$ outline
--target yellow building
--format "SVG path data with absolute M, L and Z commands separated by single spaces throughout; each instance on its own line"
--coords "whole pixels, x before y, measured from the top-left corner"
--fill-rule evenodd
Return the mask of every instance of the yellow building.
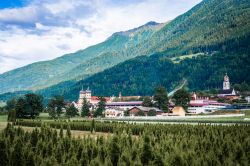
M 172 111 L 172 116 L 185 116 L 186 113 L 183 107 L 179 106 L 177 106 L 173 108 Z

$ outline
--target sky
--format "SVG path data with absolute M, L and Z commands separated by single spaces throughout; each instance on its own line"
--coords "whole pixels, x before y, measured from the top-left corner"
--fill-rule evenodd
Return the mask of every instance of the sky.
M 142 25 L 150 21 L 155 21 L 161 23 L 171 20 L 187 11 L 202 0 L 0 0 L 0 74 L 25 65 L 39 61 L 50 60 L 60 56 L 80 50 L 103 41 L 116 32 L 128 30 Z

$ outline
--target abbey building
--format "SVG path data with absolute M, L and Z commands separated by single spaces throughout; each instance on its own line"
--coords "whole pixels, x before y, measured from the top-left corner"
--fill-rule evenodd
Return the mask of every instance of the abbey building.
M 222 90 L 219 91 L 218 97 L 223 98 L 234 99 L 239 97 L 236 95 L 236 90 L 235 92 L 234 88 L 231 88 L 229 76 L 228 77 L 227 72 L 224 77 L 223 86 Z

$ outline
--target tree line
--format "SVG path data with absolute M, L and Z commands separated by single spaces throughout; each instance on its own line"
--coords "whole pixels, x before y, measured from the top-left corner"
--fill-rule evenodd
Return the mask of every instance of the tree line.
M 25 95 L 17 98 L 14 98 L 7 101 L 5 108 L 8 112 L 8 121 L 15 121 L 16 118 L 20 119 L 23 118 L 29 118 L 33 119 L 38 117 L 41 112 L 48 112 L 50 117 L 54 119 L 61 118 L 63 114 L 67 118 L 78 116 L 85 117 L 97 117 L 104 116 L 104 112 L 106 108 L 106 99 L 101 96 L 98 99 L 99 101 L 95 109 L 88 100 L 84 98 L 82 103 L 81 108 L 77 108 L 73 103 L 65 101 L 63 96 L 55 96 L 51 98 L 48 102 L 47 106 L 44 106 L 43 97 L 39 95 L 33 93 L 29 93 Z M 149 107 L 157 107 L 165 112 L 169 112 L 169 100 L 168 96 L 167 91 L 164 87 L 160 86 L 155 89 L 155 93 L 153 97 L 145 96 L 143 100 L 142 106 Z M 183 88 L 179 90 L 175 93 L 171 99 L 177 106 L 183 106 L 186 110 L 190 99 L 190 95 L 187 90 Z M 157 112 L 153 109 L 149 111 L 149 116 L 155 116 Z M 143 116 L 144 114 L 142 111 L 137 114 Z M 128 112 L 125 112 L 125 116 L 128 115 Z
M 76 107 L 75 105 L 70 102 L 65 101 L 63 96 L 58 96 L 58 95 L 51 98 L 46 106 L 44 106 L 43 97 L 40 95 L 32 93 L 29 93 L 25 95 L 17 98 L 13 98 L 7 101 L 6 106 L 1 110 L 7 110 L 8 114 L 8 120 L 11 121 L 15 121 L 16 119 L 20 119 L 27 118 L 34 119 L 38 117 L 41 112 L 45 112 L 49 113 L 49 116 L 54 119 L 58 119 L 62 117 L 63 116 L 67 118 L 69 118 L 77 116 L 88 117 L 92 112 L 94 117 L 102 116 L 105 109 L 106 103 L 106 101 L 104 97 L 99 97 L 99 102 L 96 109 L 95 110 L 91 112 L 90 108 L 91 106 L 89 102 L 88 103 L 86 99 L 85 98 L 82 104 L 82 107 L 80 111 Z

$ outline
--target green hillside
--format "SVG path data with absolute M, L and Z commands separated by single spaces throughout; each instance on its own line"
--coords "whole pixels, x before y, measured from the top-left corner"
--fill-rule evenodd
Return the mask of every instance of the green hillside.
M 224 50 L 219 50 L 214 53 L 190 58 L 186 58 L 175 64 L 171 59 L 166 57 L 165 53 L 158 53 L 149 57 L 145 56 L 140 56 L 122 63 L 118 65 L 72 85 L 63 87 L 59 84 L 55 86 L 37 92 L 48 98 L 56 94 L 62 95 L 69 100 L 76 100 L 82 87 L 85 88 L 89 87 L 92 91 L 94 95 L 100 95 L 109 96 L 116 95 L 120 92 L 125 95 L 153 95 L 155 87 L 159 85 L 165 86 L 170 91 L 180 83 L 184 78 L 187 79 L 187 86 L 192 90 L 222 89 L 222 82 L 225 73 L 228 73 L 232 84 L 237 84 L 246 83 L 250 86 L 250 47 L 248 43 L 250 42 L 250 36 L 239 40 L 239 43 L 232 42 L 227 45 L 228 47 Z M 66 85 L 70 82 L 65 82 L 64 85 Z
M 40 88 L 51 85 L 53 86 L 37 91 L 47 97 L 57 94 L 62 94 L 69 99 L 75 99 L 82 86 L 85 88 L 89 86 L 96 95 L 114 95 L 121 91 L 126 95 L 135 95 L 152 94 L 154 87 L 160 84 L 166 86 L 169 90 L 179 83 L 184 78 L 188 80 L 188 87 L 191 89 L 203 89 L 220 88 L 221 84 L 221 79 L 225 72 L 229 73 L 233 83 L 240 83 L 245 82 L 249 84 L 249 63 L 250 11 L 250 2 L 247 0 L 226 0 L 222 1 L 214 0 L 204 0 L 187 12 L 166 24 L 156 24 L 152 22 L 141 27 L 125 32 L 117 32 L 104 42 L 73 54 L 67 55 L 52 61 L 39 63 L 32 65 L 0 75 L 1 87 L 1 92 L 8 91 L 20 84 L 20 78 L 24 83 L 21 84 L 20 90 L 31 88 Z M 36 76 L 40 72 L 46 72 L 45 76 Z M 42 68 L 44 64 L 49 65 L 43 71 Z M 41 71 L 37 71 L 37 66 L 39 66 Z M 64 65 L 68 63 L 71 65 Z
M 46 100 L 55 95 L 63 95 L 68 100 L 77 100 L 80 89 L 89 87 L 92 91 L 94 95 L 102 95 L 107 96 L 118 95 L 119 91 L 124 95 L 153 95 L 155 87 L 159 85 L 166 87 L 169 91 L 176 87 L 183 79 L 187 79 L 187 85 L 190 90 L 222 89 L 223 74 L 228 73 L 232 85 L 244 83 L 250 85 L 250 36 L 247 36 L 236 41 L 227 42 L 229 43 L 223 47 L 225 49 L 220 49 L 215 52 L 205 54 L 201 56 L 186 56 L 178 61 L 177 64 L 173 58 L 168 58 L 165 53 L 158 53 L 151 56 L 140 56 L 122 63 L 104 71 L 96 74 L 84 80 L 78 82 L 70 81 L 64 82 L 36 92 L 44 96 L 45 100 Z M 6 100 L 16 96 L 19 96 L 29 92 L 25 91 L 26 92 L 17 92 L 0 95 L 0 100 Z
M 126 50 L 129 50 L 132 45 L 133 47 L 138 43 L 148 39 L 153 33 L 161 28 L 165 24 L 161 24 L 150 22 L 138 28 L 137 28 L 124 32 L 119 32 L 114 34 L 109 38 L 105 41 L 99 44 L 95 45 L 83 50 L 57 58 L 53 60 L 35 63 L 0 75 L 0 93 L 12 91 L 29 90 L 35 90 L 44 88 L 58 83 L 63 81 L 72 80 L 78 80 L 83 79 L 98 72 L 115 65 L 128 59 L 132 58 L 136 56 L 136 54 L 130 54 L 126 53 Z
M 232 39 L 235 40 L 247 35 L 250 33 L 250 2 L 247 0 L 225 0 L 221 1 L 217 0 L 204 0 L 199 4 L 185 14 L 178 17 L 155 34 L 152 38 L 160 39 L 152 46 L 152 51 L 156 48 L 160 51 L 166 51 L 166 52 L 178 55 L 183 54 L 190 54 L 194 52 L 201 52 L 215 50 L 219 48 L 228 41 Z

